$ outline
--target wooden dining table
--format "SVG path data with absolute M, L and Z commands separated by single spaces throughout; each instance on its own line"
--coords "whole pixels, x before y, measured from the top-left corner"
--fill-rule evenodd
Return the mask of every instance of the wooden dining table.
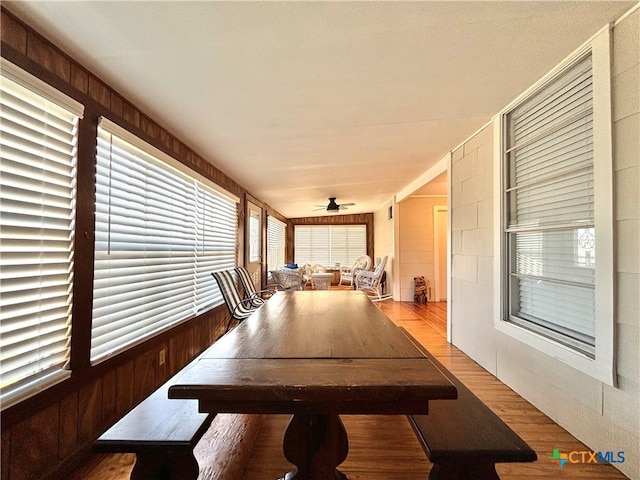
M 434 365 L 364 293 L 357 291 L 329 290 L 325 291 L 291 291 L 277 292 L 249 318 L 216 342 L 196 359 L 193 366 L 177 378 L 169 390 L 168 397 L 198 399 L 200 412 L 224 413 L 292 414 L 283 439 L 284 456 L 297 468 L 285 475 L 286 480 L 331 480 L 348 478 L 336 468 L 347 458 L 348 438 L 339 414 L 428 414 L 428 400 L 457 398 L 456 388 Z

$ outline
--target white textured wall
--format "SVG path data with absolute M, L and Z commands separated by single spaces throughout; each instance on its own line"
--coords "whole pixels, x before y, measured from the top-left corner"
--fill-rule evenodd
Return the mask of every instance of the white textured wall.
M 387 264 L 385 269 L 387 274 L 386 287 L 385 293 L 393 294 L 394 282 L 394 269 L 395 265 L 394 252 L 394 220 L 388 218 L 388 211 L 389 207 L 393 207 L 393 201 L 390 200 L 374 213 L 374 257 L 381 257 L 388 256 Z
M 397 262 L 400 285 L 400 301 L 414 302 L 414 277 L 423 276 L 429 280 L 431 289 L 431 300 L 433 300 L 434 290 L 434 229 L 433 206 L 447 205 L 447 199 L 435 197 L 410 197 L 397 205 L 399 234 L 397 250 L 400 255 Z
M 615 26 L 613 33 L 613 66 L 612 71 L 614 140 L 614 223 L 616 275 L 615 296 L 617 348 L 618 389 L 611 387 L 495 330 L 493 324 L 493 182 L 500 181 L 493 173 L 492 143 L 493 126 L 486 128 L 453 153 L 451 174 L 452 244 L 452 276 L 451 307 L 453 343 L 594 450 L 626 451 L 625 462 L 616 466 L 632 479 L 640 479 L 640 171 L 640 10 L 636 11 Z
M 493 176 L 493 129 L 488 126 L 452 153 L 451 180 L 451 223 L 452 277 L 450 297 L 452 321 L 451 332 L 453 342 L 492 373 L 496 373 L 495 333 L 493 327 Z

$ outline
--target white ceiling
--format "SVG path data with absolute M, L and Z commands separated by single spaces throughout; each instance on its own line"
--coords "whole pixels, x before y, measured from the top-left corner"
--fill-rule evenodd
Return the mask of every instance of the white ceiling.
M 313 210 L 315 204 L 326 204 L 328 196 L 337 196 L 337 203 L 356 202 L 346 213 L 373 212 L 490 120 L 492 116 L 607 23 L 623 15 L 635 2 L 520 2 L 455 2 L 226 2 L 6 1 L 2 3 L 121 93 L 125 97 L 254 194 L 289 218 L 325 214 Z

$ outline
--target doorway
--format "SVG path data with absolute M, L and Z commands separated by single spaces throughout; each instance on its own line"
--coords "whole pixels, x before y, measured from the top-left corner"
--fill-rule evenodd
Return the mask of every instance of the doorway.
M 434 300 L 437 302 L 446 302 L 448 295 L 447 248 L 448 216 L 448 206 L 433 206 L 434 250 Z

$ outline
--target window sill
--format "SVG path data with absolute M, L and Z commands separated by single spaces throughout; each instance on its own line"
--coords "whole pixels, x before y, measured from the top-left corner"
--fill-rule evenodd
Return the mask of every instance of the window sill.
M 599 358 L 593 359 L 586 355 L 576 351 L 567 346 L 561 344 L 541 335 L 514 324 L 499 320 L 494 323 L 496 330 L 508 336 L 533 348 L 538 351 L 555 359 L 581 372 L 606 384 L 615 387 L 617 386 L 617 377 L 612 359 L 604 358 Z

